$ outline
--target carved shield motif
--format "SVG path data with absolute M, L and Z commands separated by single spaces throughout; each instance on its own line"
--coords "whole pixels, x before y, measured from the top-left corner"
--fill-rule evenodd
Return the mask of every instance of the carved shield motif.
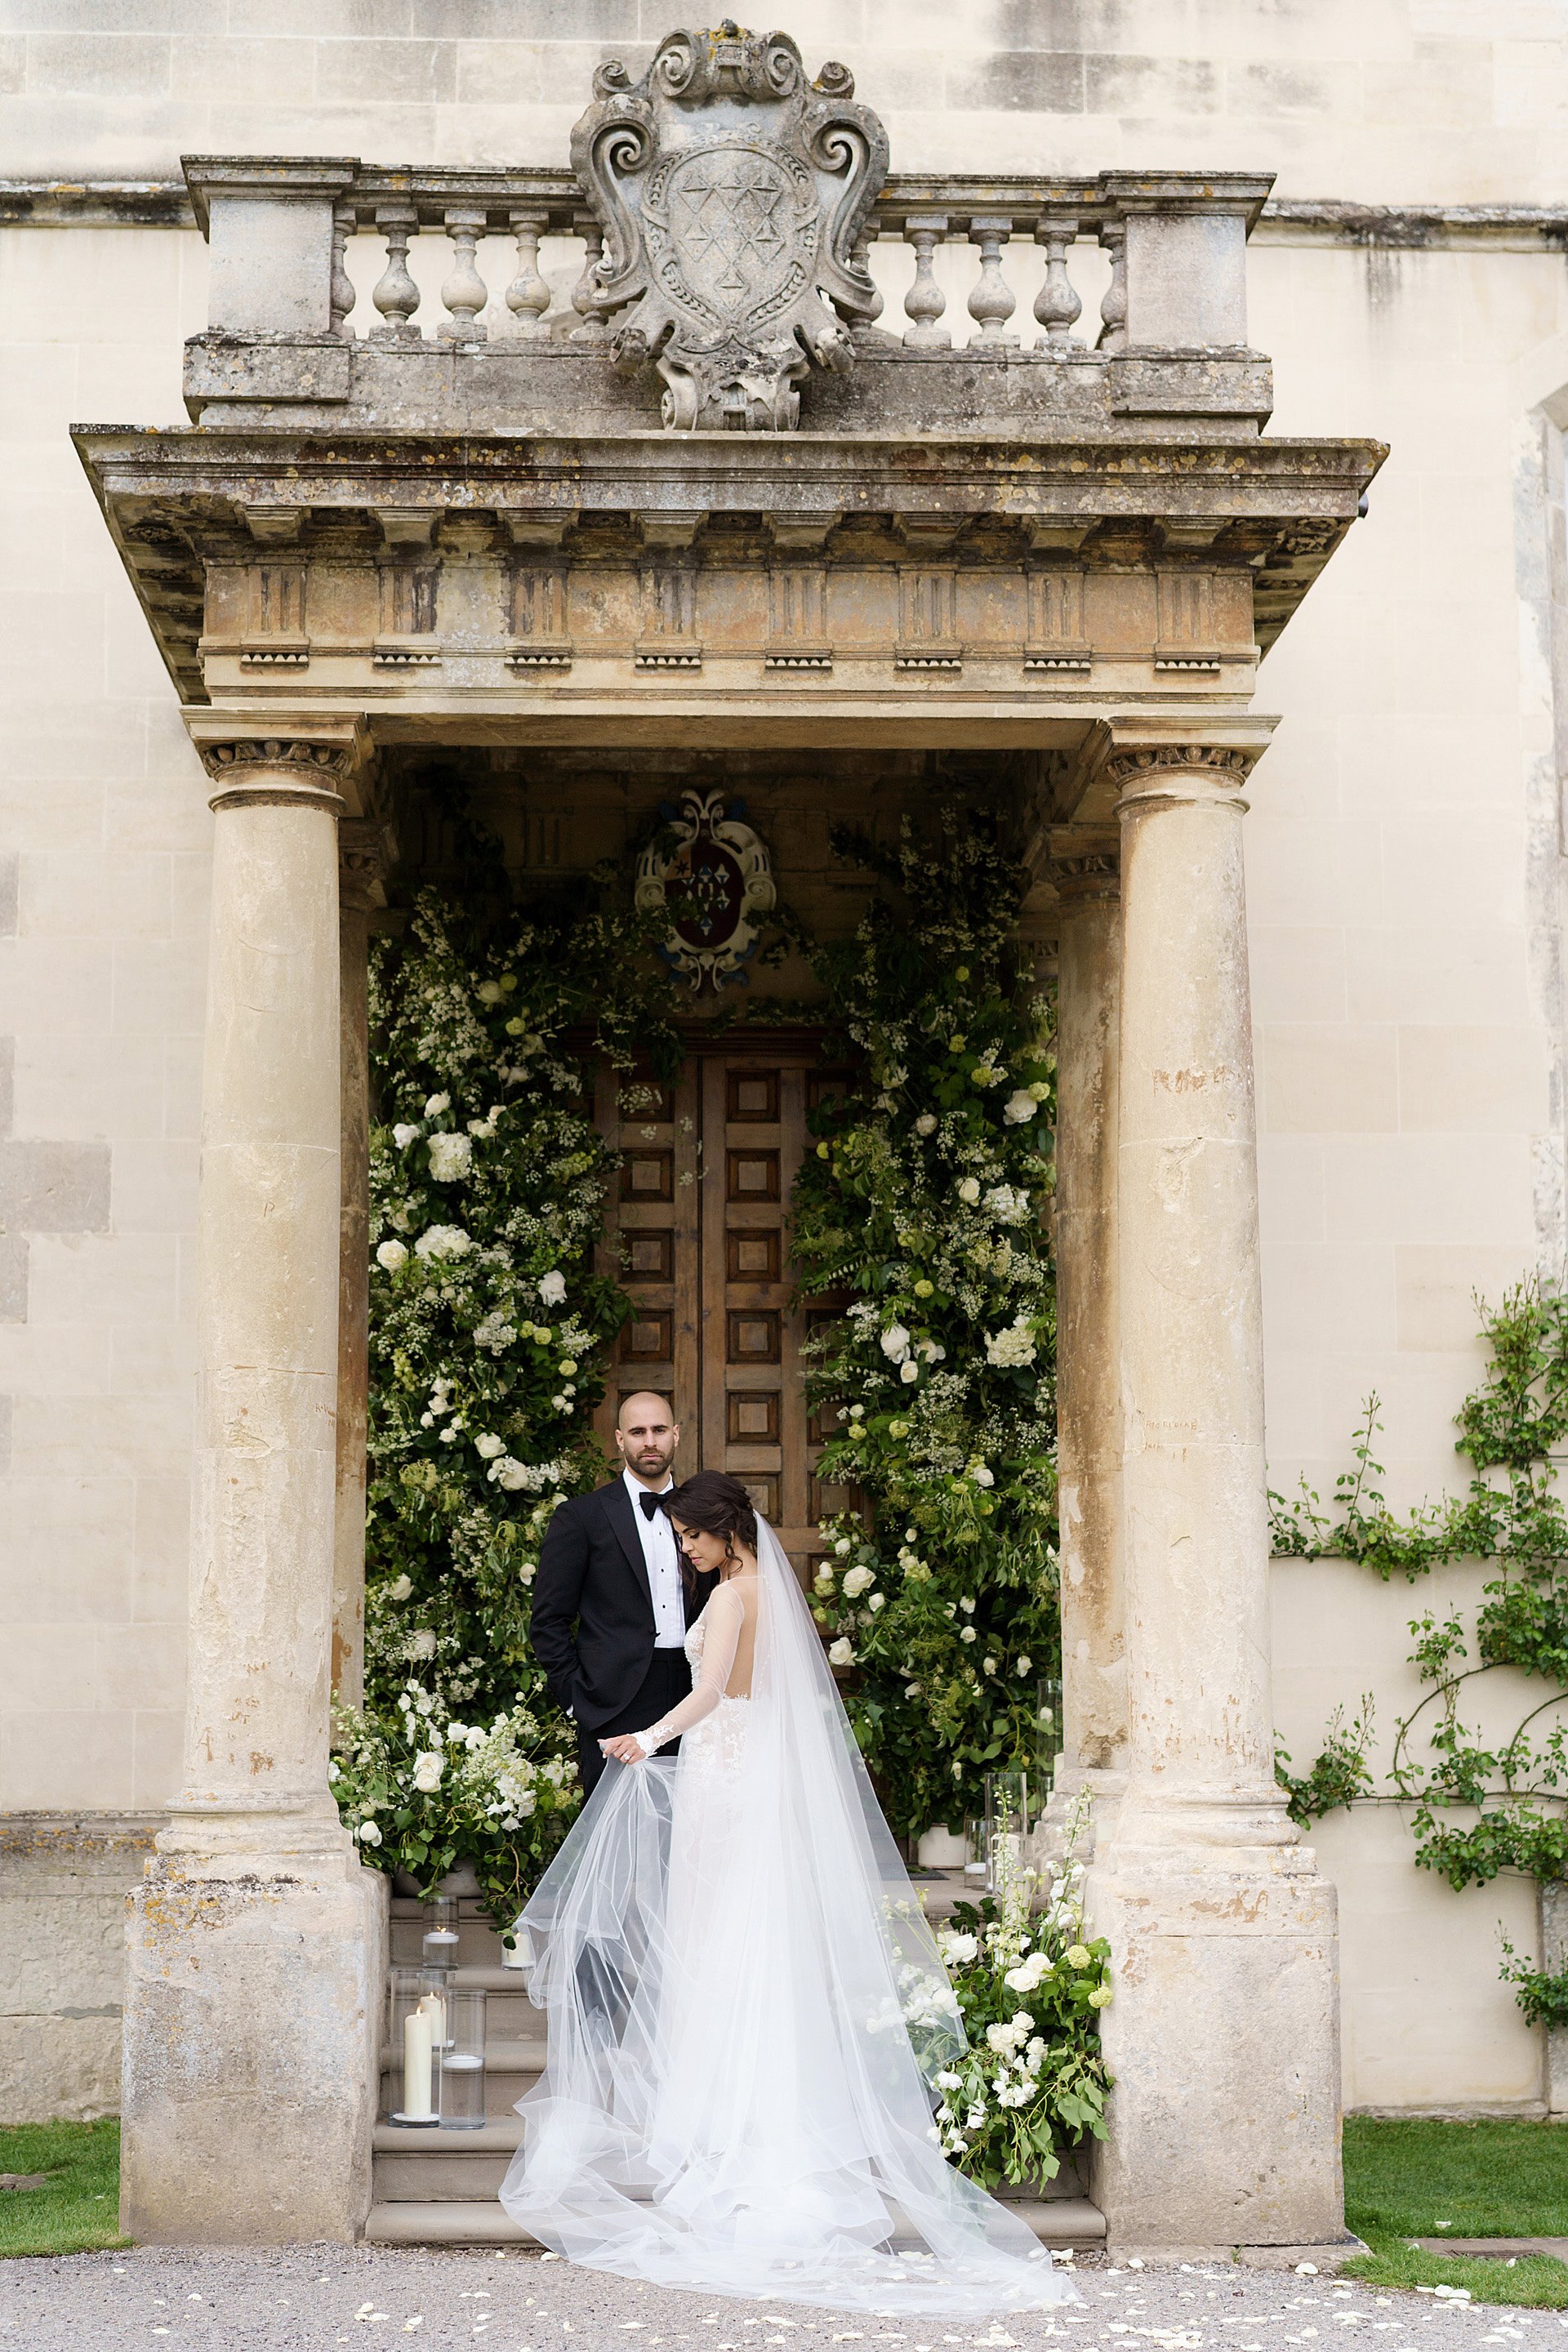
M 731 979 L 744 979 L 743 967 L 757 947 L 760 920 L 774 907 L 775 894 L 768 849 L 744 818 L 743 803 L 726 804 L 721 792 L 687 791 L 679 805 L 661 812 L 671 824 L 668 835 L 644 851 L 638 866 L 635 901 L 642 911 L 667 911 L 671 927 L 661 952 L 698 992 L 720 991 Z
M 617 366 L 633 374 L 653 361 L 666 385 L 661 407 L 667 426 L 789 430 L 798 422 L 799 391 L 812 361 L 840 371 L 854 361 L 845 324 L 874 317 L 879 300 L 856 250 L 887 169 L 887 140 L 875 116 L 852 103 L 852 77 L 832 64 L 808 85 L 797 48 L 784 36 L 753 37 L 727 22 L 715 32 L 669 35 L 638 85 L 613 60 L 595 76 L 595 100 L 573 132 L 573 163 L 607 234 L 593 309 L 616 327 L 612 349 Z

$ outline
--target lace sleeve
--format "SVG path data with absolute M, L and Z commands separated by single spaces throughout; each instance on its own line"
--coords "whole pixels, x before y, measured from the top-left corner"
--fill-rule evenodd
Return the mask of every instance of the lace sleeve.
M 744 1620 L 744 1604 L 731 1586 L 722 1585 L 710 1596 L 703 1614 L 704 1640 L 697 1677 L 691 1695 L 649 1727 L 636 1734 L 646 1759 L 665 1744 L 695 1726 L 716 1710 L 732 1668 Z

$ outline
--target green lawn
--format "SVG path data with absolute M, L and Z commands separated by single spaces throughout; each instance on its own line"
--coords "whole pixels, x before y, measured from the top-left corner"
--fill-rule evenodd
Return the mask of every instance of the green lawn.
M 1391 2121 L 1352 2116 L 1344 2126 L 1346 2218 L 1350 2227 L 1368 2242 L 1372 2255 L 1348 2265 L 1345 2275 L 1383 2286 L 1450 2285 L 1468 2288 L 1475 2301 L 1568 2309 L 1568 2265 L 1548 2258 L 1521 2259 L 1511 2268 L 1498 2260 L 1449 2257 L 1412 2251 L 1408 2242 L 1415 2237 L 1524 2237 L 1541 2235 L 1568 2238 L 1568 2126 L 1519 2119 L 1461 2123 L 1424 2119 Z
M 130 2244 L 119 2231 L 119 2123 L 114 2117 L 89 2123 L 52 2122 L 0 2128 L 0 2171 L 23 2175 L 43 2172 L 51 2176 L 46 2185 L 26 2190 L 0 2191 L 0 2257 L 69 2253 Z

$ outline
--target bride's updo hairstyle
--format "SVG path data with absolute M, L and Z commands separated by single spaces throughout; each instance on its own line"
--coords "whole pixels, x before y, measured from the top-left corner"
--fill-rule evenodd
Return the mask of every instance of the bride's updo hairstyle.
M 666 1513 L 685 1526 L 740 1545 L 755 1553 L 758 1538 L 756 1515 L 746 1489 L 735 1477 L 716 1470 L 703 1469 L 659 1497 Z

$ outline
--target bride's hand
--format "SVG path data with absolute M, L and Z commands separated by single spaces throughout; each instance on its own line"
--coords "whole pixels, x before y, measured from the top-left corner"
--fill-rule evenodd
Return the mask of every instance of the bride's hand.
M 599 1744 L 604 1754 L 607 1757 L 624 1763 L 637 1763 L 647 1759 L 645 1751 L 637 1735 L 627 1734 L 600 1740 Z

